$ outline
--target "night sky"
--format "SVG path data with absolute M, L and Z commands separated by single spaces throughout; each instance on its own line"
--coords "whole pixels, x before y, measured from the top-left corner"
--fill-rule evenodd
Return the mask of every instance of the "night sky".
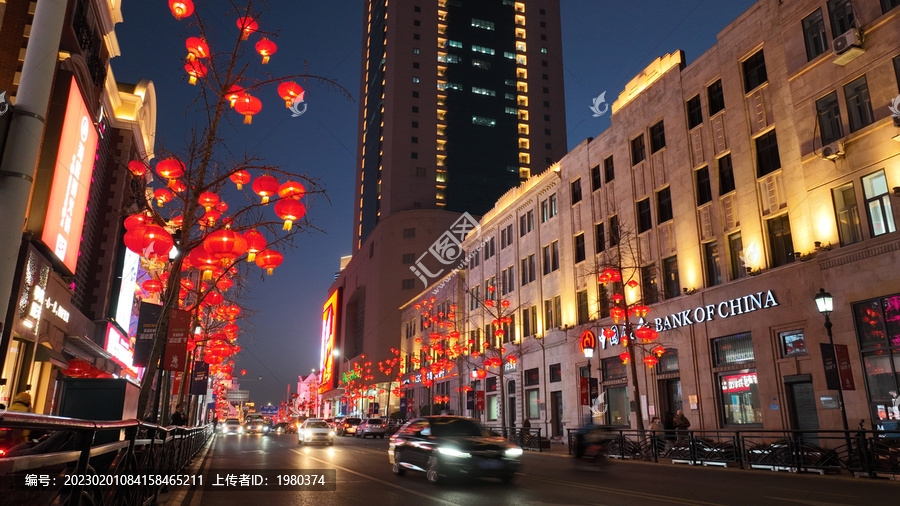
M 252 125 L 243 125 L 237 112 L 225 112 L 233 123 L 220 130 L 230 150 L 263 157 L 268 163 L 321 180 L 329 199 L 317 198 L 306 216 L 322 231 L 298 237 L 297 248 L 285 254 L 285 260 L 272 276 L 261 276 L 259 268 L 252 268 L 250 297 L 239 302 L 255 313 L 239 323 L 244 331 L 239 341 L 244 351 L 237 357 L 235 370 L 248 370 L 242 385 L 257 403 L 277 403 L 285 399 L 288 383 L 295 392 L 297 377 L 318 367 L 322 308 L 342 256 L 351 254 L 353 200 L 364 1 L 298 2 L 294 0 L 267 0 L 269 10 L 260 17 L 260 29 L 277 33 L 278 50 L 268 65 L 261 65 L 252 43 L 247 45 L 250 73 L 270 72 L 274 76 L 304 73 L 304 61 L 310 74 L 331 78 L 352 93 L 352 101 L 322 84 L 309 81 L 306 94 L 307 112 L 292 118 L 272 86 L 254 94 L 264 102 Z M 628 81 L 659 56 L 682 48 L 689 64 L 715 43 L 717 33 L 755 2 L 748 0 L 698 0 L 682 1 L 636 0 L 625 2 L 561 0 L 568 145 L 569 149 L 609 127 L 609 113 L 595 119 L 589 109 L 593 98 L 606 91 L 606 102 L 612 103 Z M 118 82 L 134 83 L 143 78 L 154 81 L 157 94 L 157 148 L 181 151 L 192 125 L 203 124 L 204 118 L 194 101 L 198 89 L 188 84 L 184 70 L 185 38 L 199 34 L 185 21 L 172 18 L 166 0 L 125 0 L 122 7 L 124 22 L 115 27 L 122 55 L 111 60 L 112 71 Z M 209 39 L 212 47 L 217 39 L 233 43 L 237 16 L 224 0 L 194 0 L 205 22 L 217 32 Z

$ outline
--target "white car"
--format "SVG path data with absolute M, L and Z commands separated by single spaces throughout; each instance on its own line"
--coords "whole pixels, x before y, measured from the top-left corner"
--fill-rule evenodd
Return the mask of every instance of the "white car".
M 304 421 L 301 425 L 298 431 L 298 444 L 317 443 L 323 443 L 329 445 L 334 445 L 334 438 L 335 434 L 334 430 L 326 420 L 310 418 Z

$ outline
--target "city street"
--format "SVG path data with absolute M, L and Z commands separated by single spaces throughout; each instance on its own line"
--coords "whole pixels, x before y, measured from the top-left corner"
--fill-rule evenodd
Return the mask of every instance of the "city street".
M 408 472 L 403 476 L 393 476 L 387 455 L 388 439 L 337 438 L 334 446 L 298 446 L 295 435 L 263 436 L 215 436 L 202 462 L 194 463 L 206 484 L 217 472 L 253 474 L 266 470 L 314 470 L 333 469 L 336 473 L 336 491 L 271 491 L 247 487 L 239 491 L 218 491 L 203 489 L 173 491 L 160 499 L 171 505 L 211 505 L 220 506 L 258 504 L 276 500 L 278 504 L 344 505 L 349 504 L 458 504 L 462 505 L 579 504 L 631 505 L 644 504 L 774 504 L 840 505 L 894 503 L 900 492 L 900 483 L 883 480 L 856 479 L 847 477 L 809 475 L 610 460 L 603 468 L 573 466 L 573 459 L 564 453 L 524 453 L 522 470 L 512 484 L 506 485 L 495 479 L 453 481 L 436 486 L 427 483 L 424 473 Z

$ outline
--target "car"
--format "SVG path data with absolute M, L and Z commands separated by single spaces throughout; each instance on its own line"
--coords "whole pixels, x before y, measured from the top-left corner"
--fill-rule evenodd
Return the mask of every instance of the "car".
M 221 430 L 222 434 L 241 434 L 245 431 L 239 419 L 235 418 L 230 418 L 225 420 L 222 426 Z
M 379 436 L 383 439 L 386 433 L 386 428 L 384 419 L 380 418 L 369 418 L 358 425 L 355 436 L 365 438 L 369 436 L 374 438 Z
M 323 419 L 317 419 L 309 418 L 303 422 L 298 433 L 298 444 L 305 444 L 317 442 L 323 443 L 330 446 L 334 445 L 334 439 L 335 433 L 333 428 Z
M 244 426 L 244 432 L 250 434 L 256 434 L 267 435 L 271 428 L 268 422 L 261 418 L 254 418 L 247 421 Z
M 288 430 L 289 424 L 285 422 L 275 424 L 270 431 L 270 432 L 274 432 L 276 434 L 284 434 L 288 433 Z
M 362 418 L 350 417 L 345 417 L 338 428 L 338 434 L 343 436 L 350 435 L 355 435 L 357 430 L 358 425 L 362 422 Z
M 405 424 L 390 439 L 388 454 L 393 473 L 403 475 L 408 470 L 425 472 L 427 481 L 437 484 L 446 477 L 483 476 L 496 477 L 507 483 L 512 481 L 521 465 L 522 449 L 503 438 L 494 435 L 475 419 L 466 417 L 441 415 L 416 418 Z

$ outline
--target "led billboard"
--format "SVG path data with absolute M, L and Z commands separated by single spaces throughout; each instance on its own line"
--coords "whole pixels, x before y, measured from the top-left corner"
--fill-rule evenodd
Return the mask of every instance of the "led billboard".
M 321 376 L 319 388 L 320 394 L 334 388 L 334 355 L 333 355 L 337 330 L 337 320 L 339 308 L 339 297 L 340 289 L 336 289 L 329 297 L 323 308 L 323 318 L 321 352 Z

